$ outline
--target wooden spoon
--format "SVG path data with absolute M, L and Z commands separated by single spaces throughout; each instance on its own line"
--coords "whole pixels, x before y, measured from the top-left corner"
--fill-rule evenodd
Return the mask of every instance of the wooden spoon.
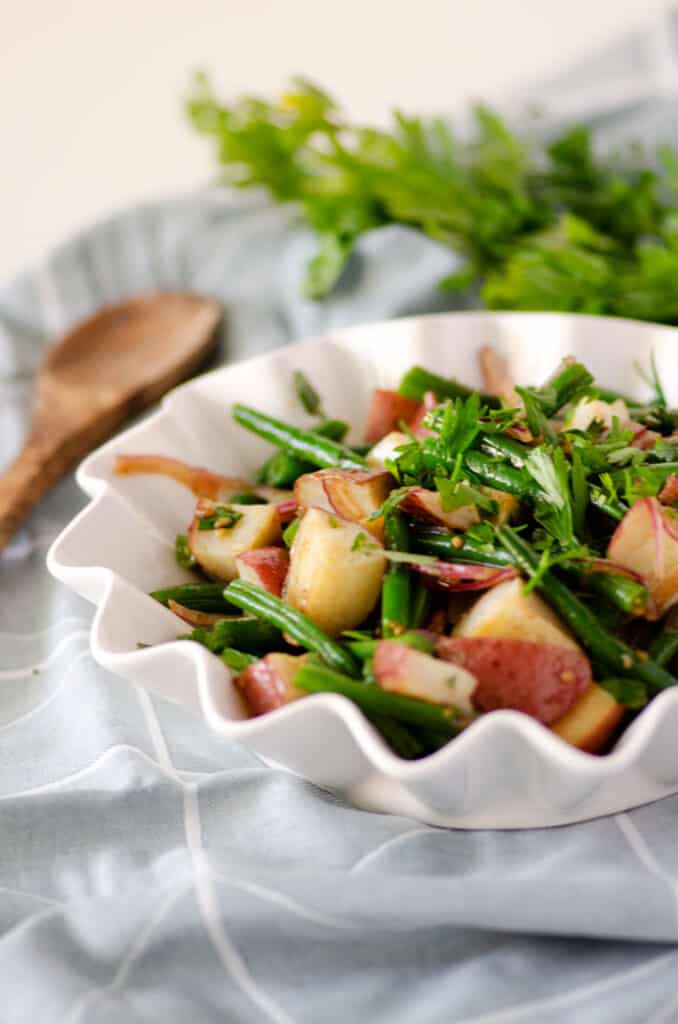
M 48 351 L 37 378 L 31 424 L 25 446 L 14 463 L 0 478 L 0 552 L 38 500 L 81 458 L 106 439 L 127 419 L 161 397 L 168 389 L 198 370 L 215 344 L 222 313 L 217 302 L 189 293 L 155 292 L 104 308 L 72 329 Z

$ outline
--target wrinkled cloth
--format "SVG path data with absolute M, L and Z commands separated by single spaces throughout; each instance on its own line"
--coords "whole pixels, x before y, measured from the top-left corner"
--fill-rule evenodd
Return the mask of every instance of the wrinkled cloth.
M 44 563 L 46 547 L 86 501 L 70 476 L 41 504 L 0 560 L 0 1023 L 5 1024 L 91 1024 L 251 1022 L 368 1022 L 372 1024 L 545 1022 L 589 1024 L 669 1024 L 678 1020 L 678 796 L 609 818 L 552 830 L 473 832 L 434 829 L 406 819 L 361 811 L 295 777 L 268 768 L 239 746 L 221 741 L 197 718 L 105 672 L 93 662 L 87 643 L 93 608 L 48 576 Z M 455 268 L 454 254 L 411 230 L 388 226 L 365 237 L 338 290 L 322 305 L 301 300 L 297 286 L 314 242 L 289 209 L 273 208 L 263 199 L 210 190 L 174 201 L 145 204 L 112 217 L 54 251 L 43 266 L 18 278 L 0 293 L 0 460 L 8 463 L 26 431 L 32 378 L 49 339 L 98 306 L 150 288 L 186 287 L 219 299 L 227 312 L 220 359 L 233 360 L 336 327 L 452 306 L 434 283 Z M 537 91 L 551 126 L 585 113 L 611 146 L 629 135 L 676 139 L 677 19 L 671 17 Z

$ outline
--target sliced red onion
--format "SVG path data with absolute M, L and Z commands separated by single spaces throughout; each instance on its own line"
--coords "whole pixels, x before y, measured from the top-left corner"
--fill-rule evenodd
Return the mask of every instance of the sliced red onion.
M 288 499 L 288 500 L 278 503 L 276 507 L 281 522 L 286 523 L 292 520 L 297 513 L 298 505 L 295 499 Z
M 654 498 L 645 498 L 643 501 L 647 509 L 650 519 L 653 534 L 655 551 L 655 569 L 658 576 L 663 576 L 665 567 L 664 552 L 664 546 L 662 533 L 664 525 L 659 503 Z
M 433 578 L 438 586 L 444 589 L 455 592 L 488 589 L 500 583 L 518 576 L 518 571 L 511 566 L 501 568 L 463 563 L 436 562 L 432 565 L 424 565 L 412 562 L 411 567 L 422 574 Z

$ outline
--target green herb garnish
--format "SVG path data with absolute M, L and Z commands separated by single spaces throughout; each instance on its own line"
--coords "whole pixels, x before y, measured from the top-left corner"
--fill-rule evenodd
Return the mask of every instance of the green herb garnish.
M 242 518 L 242 514 L 230 506 L 217 504 L 210 513 L 199 518 L 198 525 L 199 530 L 204 531 L 218 529 L 231 529 Z
M 323 415 L 321 407 L 321 400 L 318 393 L 302 370 L 296 369 L 293 376 L 295 391 L 306 412 L 312 415 Z
M 616 315 L 678 323 L 678 205 L 676 201 L 676 154 L 668 146 L 660 149 L 658 162 L 632 145 L 601 156 L 587 127 L 571 126 L 550 142 L 530 142 L 514 133 L 495 113 L 482 106 L 475 109 L 472 130 L 460 137 L 445 118 L 409 117 L 397 111 L 388 130 L 352 125 L 328 94 L 307 80 L 295 79 L 282 97 L 269 100 L 247 96 L 224 106 L 204 75 L 197 76 L 186 107 L 195 128 L 211 139 L 226 182 L 241 187 L 265 187 L 277 202 L 296 202 L 318 239 L 316 252 L 308 264 L 303 289 L 310 299 L 323 299 L 336 285 L 358 240 L 368 231 L 392 222 L 415 227 L 449 247 L 463 259 L 440 284 L 480 298 L 489 309 L 554 310 Z
M 190 569 L 194 568 L 196 564 L 196 560 L 193 555 L 190 549 L 187 536 L 184 534 L 177 534 L 175 540 L 175 557 L 177 564 L 183 568 Z

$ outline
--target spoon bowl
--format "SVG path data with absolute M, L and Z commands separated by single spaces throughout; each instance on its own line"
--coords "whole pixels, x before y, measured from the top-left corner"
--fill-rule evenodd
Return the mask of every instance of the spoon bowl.
M 107 438 L 130 417 L 154 402 L 173 386 L 195 373 L 201 367 L 216 344 L 222 311 L 215 301 L 184 292 L 154 292 L 103 308 L 74 327 L 48 351 L 37 378 L 30 430 L 22 451 L 0 480 L 0 552 L 36 502 L 82 457 Z

